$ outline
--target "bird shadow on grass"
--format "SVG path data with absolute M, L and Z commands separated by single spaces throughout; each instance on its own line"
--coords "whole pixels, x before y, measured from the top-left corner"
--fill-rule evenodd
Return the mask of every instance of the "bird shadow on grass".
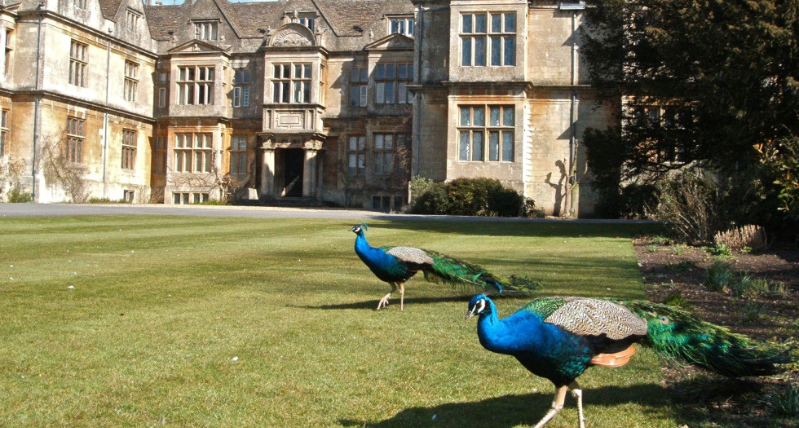
M 305 309 L 341 310 L 348 309 L 364 309 L 375 310 L 380 299 L 372 300 L 350 303 L 315 306 L 296 306 Z M 405 310 L 408 310 L 409 305 L 431 304 L 453 302 L 468 302 L 472 295 L 464 295 L 462 296 L 440 297 L 431 297 L 405 298 Z M 400 306 L 399 297 L 391 300 L 390 305 L 385 310 L 392 310 L 396 308 L 398 311 Z
M 537 393 L 521 395 L 509 395 L 472 402 L 450 403 L 429 407 L 415 407 L 404 410 L 386 420 L 375 422 L 342 419 L 337 422 L 345 427 L 388 428 L 423 427 L 470 428 L 478 427 L 508 428 L 520 425 L 533 425 L 547 413 L 554 394 L 554 387 L 552 393 Z M 659 385 L 646 384 L 626 387 L 608 386 L 584 391 L 585 418 L 590 422 L 592 406 L 614 406 L 626 403 L 634 403 L 645 407 L 647 412 L 653 412 L 655 417 L 668 414 L 669 400 L 664 400 L 665 389 Z M 566 403 L 566 409 L 577 406 L 570 395 Z M 575 417 L 576 412 L 571 415 L 561 413 L 556 418 Z

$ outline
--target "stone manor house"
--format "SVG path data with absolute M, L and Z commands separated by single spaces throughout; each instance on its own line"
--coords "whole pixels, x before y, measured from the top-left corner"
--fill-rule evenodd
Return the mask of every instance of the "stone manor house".
M 618 107 L 598 103 L 579 53 L 584 3 L 546 0 L 288 0 L 232 3 L 227 0 L 186 0 L 181 6 L 136 0 L 0 0 L 0 35 L 4 53 L 0 67 L 0 165 L 4 165 L 3 199 L 14 183 L 42 203 L 75 200 L 76 196 L 171 204 L 199 203 L 235 194 L 237 198 L 329 204 L 398 211 L 408 201 L 408 179 L 416 175 L 440 181 L 464 177 L 492 177 L 531 198 L 548 214 L 590 216 L 595 200 L 579 138 L 587 127 L 603 128 L 618 121 Z

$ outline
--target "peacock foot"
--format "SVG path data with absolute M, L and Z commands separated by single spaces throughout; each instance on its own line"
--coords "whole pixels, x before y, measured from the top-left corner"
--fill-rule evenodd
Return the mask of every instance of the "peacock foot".
M 379 302 L 377 307 L 377 311 L 378 310 L 382 309 L 388 306 L 391 293 L 389 293 L 383 297 Z

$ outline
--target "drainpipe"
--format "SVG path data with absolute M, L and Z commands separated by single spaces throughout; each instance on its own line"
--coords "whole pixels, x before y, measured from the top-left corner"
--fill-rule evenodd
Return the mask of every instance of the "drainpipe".
M 575 88 L 570 97 L 570 128 L 569 153 L 567 177 L 565 201 L 566 215 L 570 217 L 576 217 L 575 204 L 577 185 L 576 169 L 577 155 L 577 149 L 576 124 L 578 117 L 578 95 Z M 576 37 L 577 37 L 577 10 L 572 10 L 572 31 L 571 62 L 571 83 L 574 88 L 578 82 L 578 49 Z
M 113 34 L 113 29 L 109 27 L 108 31 L 109 35 L 109 39 L 107 42 L 107 56 L 106 79 L 106 92 L 105 107 L 103 123 L 104 130 L 102 152 L 103 171 L 102 175 L 103 187 L 103 197 L 108 198 L 107 189 L 107 163 L 108 141 L 108 133 L 109 121 L 108 108 L 110 96 L 110 50 L 111 44 L 110 35 Z
M 43 18 L 43 11 L 46 2 L 40 2 L 37 7 L 39 11 L 39 19 L 37 33 L 36 68 L 35 87 L 36 95 L 34 107 L 34 123 L 33 130 L 32 153 L 32 187 L 31 198 L 36 203 L 36 188 L 37 172 L 36 168 L 37 160 L 37 149 L 40 109 L 41 100 L 40 87 L 40 68 L 41 34 Z
M 417 80 L 417 84 L 422 84 L 421 74 L 422 72 L 422 49 L 424 38 L 424 12 L 435 12 L 449 9 L 450 7 L 446 6 L 435 8 L 425 9 L 420 5 L 417 6 L 418 25 L 415 26 L 418 31 L 418 45 L 419 47 L 417 55 L 415 79 Z M 414 120 L 416 127 L 416 136 L 417 146 L 414 154 L 415 158 L 415 165 L 412 165 L 412 176 L 415 169 L 418 175 L 420 157 L 421 137 L 420 114 L 422 103 L 421 96 L 415 96 Z M 410 195 L 408 201 L 410 203 Z
M 421 136 L 419 111 L 421 110 L 421 92 L 420 94 L 416 94 L 414 102 L 414 119 L 416 131 L 416 140 L 415 161 L 411 167 L 412 178 L 415 171 L 418 176 L 420 158 Z M 424 36 L 424 27 L 423 10 L 421 5 L 417 5 L 417 13 L 419 24 L 415 27 L 419 35 L 419 44 L 417 64 L 415 78 L 420 83 L 421 81 L 421 72 L 422 52 L 421 48 Z M 408 185 L 408 197 L 406 203 L 410 204 L 411 200 L 411 187 L 409 182 Z

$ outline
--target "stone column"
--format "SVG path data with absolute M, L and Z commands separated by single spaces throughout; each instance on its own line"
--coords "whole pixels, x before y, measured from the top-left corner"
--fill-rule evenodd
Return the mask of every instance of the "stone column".
M 261 171 L 260 194 L 261 199 L 270 199 L 274 197 L 275 167 L 275 149 L 266 143 L 262 148 L 262 166 Z
M 317 149 L 306 147 L 304 152 L 305 156 L 304 160 L 303 177 L 303 197 L 316 197 L 316 184 L 317 182 L 316 177 L 317 173 L 316 171 Z

